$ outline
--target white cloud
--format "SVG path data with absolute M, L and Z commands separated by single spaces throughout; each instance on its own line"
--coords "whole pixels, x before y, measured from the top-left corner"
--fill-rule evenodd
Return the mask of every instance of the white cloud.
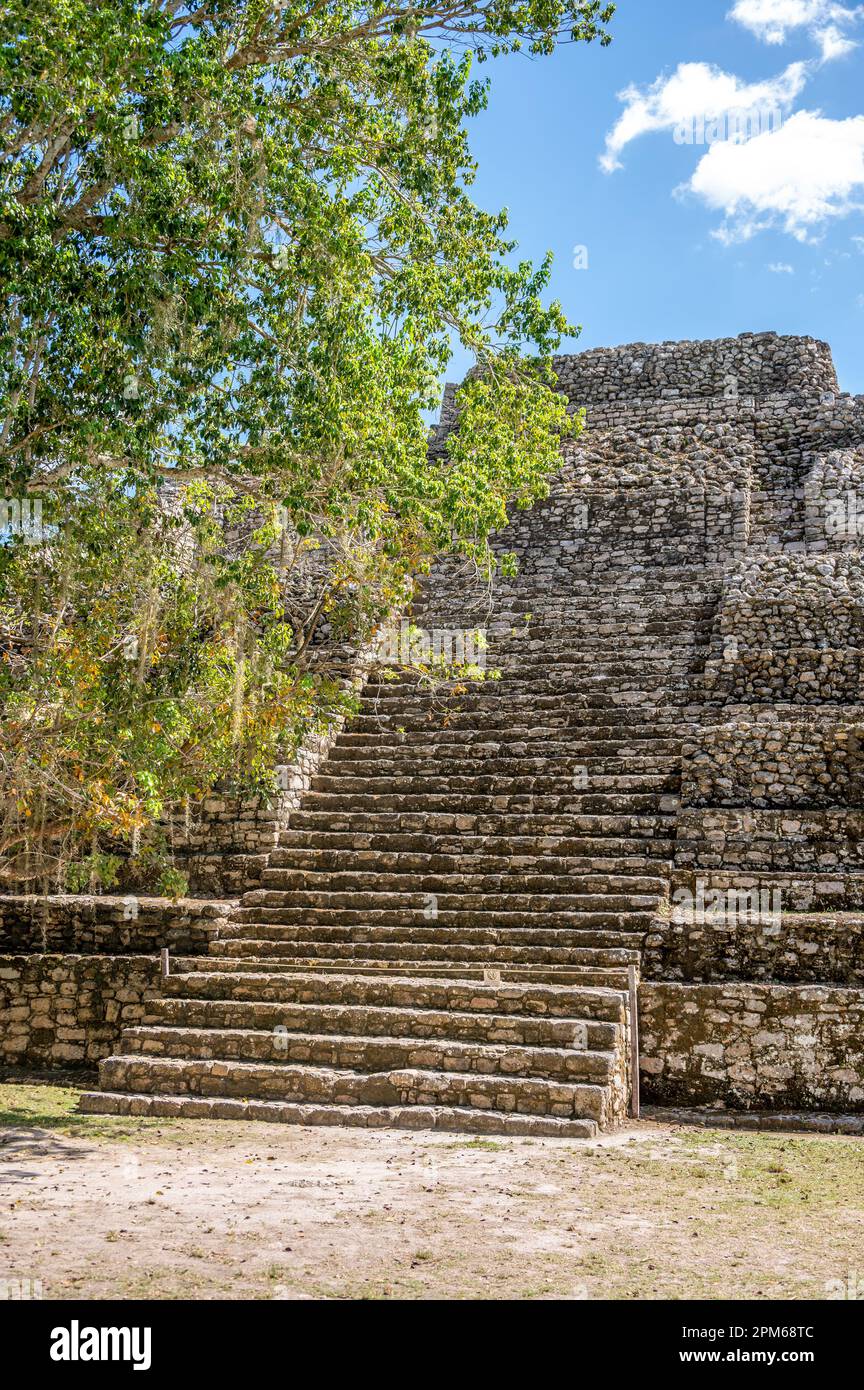
M 743 144 L 725 142 L 712 145 L 700 162 L 687 187 L 713 209 L 724 213 L 727 222 L 715 235 L 725 242 L 745 240 L 764 228 L 779 227 L 803 242 L 812 239 L 826 221 L 861 208 L 864 201 L 864 115 L 839 121 L 826 118 L 819 112 L 795 112 L 777 132 L 761 134 Z
M 828 62 L 846 55 L 858 47 L 856 42 L 844 36 L 836 26 L 830 25 L 818 32 L 816 36 L 821 46 L 823 62 Z
M 756 37 L 769 44 L 784 44 L 790 34 L 799 29 L 806 28 L 811 37 L 819 44 L 823 61 L 827 62 L 844 55 L 858 45 L 842 33 L 843 28 L 855 23 L 864 15 L 864 6 L 858 5 L 851 7 L 832 0 L 737 0 L 727 16 L 751 31 Z
M 748 84 L 712 65 L 704 63 L 682 63 L 671 77 L 660 77 L 647 88 L 631 86 L 618 95 L 626 107 L 607 137 L 605 150 L 600 159 L 601 166 L 607 174 L 622 167 L 620 156 L 625 147 L 640 136 L 650 132 L 673 131 L 693 120 L 713 121 L 735 112 L 787 111 L 807 83 L 809 65 L 799 62 L 791 65 L 777 77 L 758 83 Z
M 794 275 L 795 271 L 793 266 L 787 263 L 778 262 L 768 264 L 768 269 L 771 273 L 781 275 L 783 274 Z

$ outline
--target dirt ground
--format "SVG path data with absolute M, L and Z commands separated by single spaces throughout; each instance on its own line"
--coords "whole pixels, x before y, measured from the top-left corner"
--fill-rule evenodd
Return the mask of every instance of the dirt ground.
M 629 1299 L 828 1298 L 831 1282 L 864 1277 L 864 1139 L 716 1131 L 646 1123 L 599 1141 L 475 1139 L 466 1136 L 78 1116 L 74 1087 L 0 1084 L 0 1279 L 40 1280 L 43 1298 Z

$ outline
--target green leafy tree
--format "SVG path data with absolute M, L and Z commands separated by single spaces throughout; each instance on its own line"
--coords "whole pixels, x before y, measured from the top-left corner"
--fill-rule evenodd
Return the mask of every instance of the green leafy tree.
M 487 540 L 513 506 L 542 496 L 563 435 L 578 427 L 555 392 L 549 356 L 570 328 L 559 305 L 543 302 L 550 265 L 513 264 L 505 217 L 474 206 L 466 122 L 483 108 L 488 89 L 471 68 L 518 48 L 542 56 L 563 40 L 606 42 L 614 5 L 546 0 L 368 4 L 323 0 L 13 0 L 0 10 L 0 490 L 6 499 L 0 561 L 0 850 L 7 874 L 43 878 L 87 847 L 92 863 L 103 838 L 133 840 L 223 779 L 258 790 L 271 786 L 277 755 L 347 704 L 340 660 L 403 603 L 437 556 L 456 552 L 488 574 L 493 561 Z M 427 422 L 455 338 L 473 353 L 478 367 L 460 393 L 460 426 L 443 458 L 429 455 Z

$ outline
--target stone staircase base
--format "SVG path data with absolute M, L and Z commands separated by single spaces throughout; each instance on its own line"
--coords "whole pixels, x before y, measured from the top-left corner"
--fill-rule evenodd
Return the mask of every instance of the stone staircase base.
M 581 980 L 559 984 L 534 970 L 530 979 L 502 982 L 464 978 L 452 972 L 435 978 L 371 969 L 368 974 L 296 969 L 260 970 L 256 961 L 223 963 L 201 959 L 195 969 L 168 976 L 149 1023 L 124 1029 L 120 1051 L 100 1063 L 100 1091 L 84 1094 L 80 1108 L 86 1113 L 250 1119 L 303 1124 L 340 1124 L 579 1138 L 618 1126 L 626 1120 L 630 1093 L 629 1011 L 627 991 Z

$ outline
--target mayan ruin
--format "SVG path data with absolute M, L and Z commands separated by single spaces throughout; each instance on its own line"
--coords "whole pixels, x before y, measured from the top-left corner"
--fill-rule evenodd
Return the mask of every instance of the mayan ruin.
M 581 1348 L 603 1341 L 626 1376 L 718 1365 L 846 1371 L 856 1325 L 841 1305 L 864 1301 L 864 218 L 864 3 L 836 0 L 9 0 L 0 7 L 0 1098 L 0 1302 L 10 1346 L 60 1378 L 111 1369 L 223 1382 L 244 1375 L 267 1337 L 375 1315 L 369 1304 L 444 1304 L 443 1331 L 474 1305 L 560 1304 Z M 327 1338 L 328 1370 L 355 1374 L 356 1340 Z
M 566 453 L 548 500 L 517 516 L 495 545 L 518 556 L 519 576 L 488 591 L 452 564 L 434 571 L 411 615 L 412 630 L 483 632 L 487 679 L 456 693 L 374 668 L 363 686 L 360 715 L 290 770 L 296 790 L 280 820 L 263 807 L 212 803 L 186 866 L 208 900 L 170 904 L 105 897 L 86 903 L 70 939 L 71 901 L 2 900 L 7 1061 L 100 1062 L 100 1087 L 82 1098 L 86 1111 L 573 1136 L 624 1124 L 634 1102 L 630 972 L 638 979 L 640 1095 L 657 1106 L 719 1105 L 736 1110 L 861 1111 L 864 1100 L 864 972 L 861 759 L 864 582 L 857 518 L 848 511 L 864 466 L 864 399 L 841 395 L 826 344 L 765 334 L 717 342 L 644 345 L 585 353 L 556 362 L 561 389 L 588 411 L 588 430 Z M 46 929 L 51 949 L 99 952 L 99 959 L 21 956 Z M 73 980 L 85 1017 L 69 1017 L 66 981 Z M 160 980 L 154 950 L 172 946 L 170 975 Z

